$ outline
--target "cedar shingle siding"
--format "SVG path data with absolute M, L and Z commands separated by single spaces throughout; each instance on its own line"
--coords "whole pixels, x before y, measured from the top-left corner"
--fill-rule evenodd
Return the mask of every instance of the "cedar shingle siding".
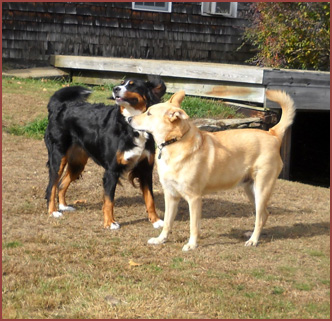
M 241 50 L 237 50 L 241 43 L 242 28 L 248 21 L 244 18 L 249 3 L 238 3 L 238 18 L 228 18 L 220 16 L 201 16 L 201 3 L 173 3 L 171 13 L 163 13 L 132 10 L 132 2 L 122 3 L 54 3 L 48 2 L 30 3 L 26 2 L 14 3 L 6 2 L 2 4 L 3 33 L 2 37 L 3 55 L 4 60 L 13 60 L 19 63 L 47 64 L 51 54 L 113 57 L 199 61 L 241 64 L 252 55 L 249 51 L 249 46 L 245 45 Z

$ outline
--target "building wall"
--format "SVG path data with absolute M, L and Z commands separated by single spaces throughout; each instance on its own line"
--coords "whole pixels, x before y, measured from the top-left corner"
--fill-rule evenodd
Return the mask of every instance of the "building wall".
M 238 18 L 229 18 L 218 16 L 201 16 L 201 2 L 194 3 L 173 2 L 171 13 L 162 13 L 132 10 L 131 2 L 121 3 L 112 2 L 80 3 L 67 3 L 43 2 L 34 3 L 22 2 L 3 2 L 2 24 L 3 32 L 2 36 L 3 60 L 14 61 L 18 63 L 43 65 L 48 63 L 49 56 L 54 54 L 113 57 L 199 61 L 242 64 L 252 56 L 249 45 L 243 46 L 241 50 L 236 50 L 242 43 L 241 37 L 244 26 L 248 23 L 245 17 L 248 7 L 248 3 L 238 3 Z

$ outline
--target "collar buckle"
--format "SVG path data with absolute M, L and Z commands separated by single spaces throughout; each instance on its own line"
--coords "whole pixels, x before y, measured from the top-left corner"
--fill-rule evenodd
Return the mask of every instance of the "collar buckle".
M 159 150 L 158 160 L 159 159 L 161 159 L 162 151 L 162 149 L 166 146 L 176 142 L 177 140 L 177 138 L 173 138 L 173 139 L 166 141 L 163 143 L 157 146 Z

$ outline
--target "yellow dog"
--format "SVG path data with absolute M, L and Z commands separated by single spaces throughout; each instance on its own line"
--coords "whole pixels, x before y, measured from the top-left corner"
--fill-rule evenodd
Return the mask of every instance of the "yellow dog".
M 256 212 L 255 227 L 250 239 L 244 244 L 248 246 L 256 246 L 263 227 L 268 217 L 267 204 L 276 181 L 283 165 L 280 155 L 280 148 L 285 131 L 292 124 L 295 114 L 294 102 L 285 92 L 268 90 L 266 95 L 270 100 L 280 103 L 282 110 L 281 121 L 268 131 L 253 129 L 240 129 L 216 132 L 212 133 L 201 131 L 191 123 L 188 116 L 180 107 L 185 95 L 184 91 L 177 92 L 166 102 L 152 106 L 145 113 L 130 118 L 129 121 L 134 129 L 146 131 L 152 134 L 159 149 L 158 153 L 157 162 L 159 177 L 164 190 L 165 202 L 165 212 L 163 229 L 159 237 L 150 239 L 148 244 L 160 244 L 166 241 L 176 215 L 179 201 L 182 196 L 188 203 L 190 212 L 190 236 L 189 241 L 183 248 L 183 252 L 197 248 L 202 207 L 202 196 L 205 194 L 242 185 L 251 202 L 255 205 Z

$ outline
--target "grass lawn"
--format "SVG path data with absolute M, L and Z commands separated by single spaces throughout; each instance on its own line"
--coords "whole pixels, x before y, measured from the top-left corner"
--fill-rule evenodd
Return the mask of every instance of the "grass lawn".
M 22 79 L 5 77 L 3 80 L 3 90 L 7 96 L 12 97 L 19 95 L 26 100 L 23 106 L 18 106 L 20 109 L 20 113 L 15 114 L 12 109 L 9 111 L 3 110 L 4 128 L 8 133 L 16 135 L 23 135 L 34 138 L 41 139 L 43 135 L 48 122 L 47 119 L 47 110 L 46 108 L 49 97 L 57 90 L 70 84 L 64 81 L 45 80 L 35 79 Z M 200 117 L 229 118 L 243 117 L 243 115 L 236 112 L 234 108 L 224 105 L 220 100 L 204 99 L 196 97 L 191 97 L 187 96 L 183 103 L 183 109 L 187 112 L 190 117 L 196 118 Z M 93 92 L 88 101 L 95 103 L 102 103 L 111 105 L 115 104 L 114 100 L 110 99 L 113 85 L 106 85 L 104 86 L 92 86 Z M 163 99 L 164 101 L 170 98 L 171 94 L 166 94 Z
M 182 200 L 168 243 L 158 246 L 149 246 L 146 240 L 159 234 L 148 221 L 141 192 L 123 179 L 116 192 L 115 207 L 116 220 L 121 224 L 121 229 L 114 231 L 104 230 L 102 219 L 102 183 L 103 169 L 89 160 L 81 178 L 68 189 L 68 204 L 75 204 L 77 210 L 57 219 L 48 217 L 44 195 L 48 179 L 47 152 L 43 141 L 24 135 L 12 135 L 9 130 L 14 127 L 21 128 L 47 116 L 46 104 L 53 92 L 66 84 L 60 82 L 4 78 L 3 82 L 2 184 L 2 317 L 20 319 L 132 319 L 139 318 L 206 319 L 210 318 L 231 319 L 330 319 L 330 189 L 281 180 L 277 181 L 269 206 L 270 216 L 264 229 L 258 247 L 243 247 L 246 239 L 243 235 L 254 227 L 254 210 L 240 188 L 205 196 L 203 202 L 202 231 L 197 250 L 186 253 L 180 250 L 189 237 L 189 222 L 188 205 Z M 164 208 L 163 191 L 156 172 L 154 172 L 154 193 L 158 215 L 163 216 Z M 110 95 L 110 87 L 95 87 L 90 101 L 105 101 Z

